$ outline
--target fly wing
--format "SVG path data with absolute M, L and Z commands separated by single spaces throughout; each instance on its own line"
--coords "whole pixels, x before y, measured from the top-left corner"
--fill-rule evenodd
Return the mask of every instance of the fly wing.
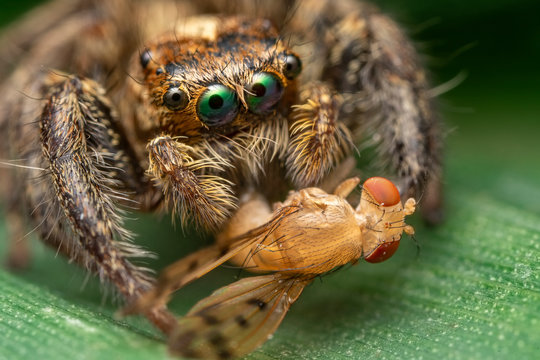
M 170 283 L 174 280 L 174 291 L 199 278 L 230 259 L 247 248 L 255 246 L 265 240 L 279 225 L 283 221 L 290 215 L 300 210 L 295 206 L 287 206 L 276 212 L 276 214 L 270 221 L 227 242 L 232 244 L 225 248 L 221 248 L 216 245 L 202 250 L 176 262 L 164 269 L 158 280 L 158 288 L 163 283 Z
M 211 246 L 200 250 L 170 265 L 162 271 L 155 285 L 152 289 L 145 293 L 134 302 L 128 305 L 121 310 L 121 315 L 141 314 L 166 304 L 169 300 L 170 294 L 207 273 L 228 260 L 246 247 L 251 245 L 249 240 L 238 244 L 230 250 L 225 252 L 217 246 Z
M 280 222 L 299 209 L 295 205 L 282 208 L 270 221 L 230 241 L 232 244 L 225 248 L 214 245 L 200 250 L 170 265 L 162 271 L 155 286 L 132 303 L 127 305 L 120 313 L 122 315 L 128 315 L 146 312 L 166 304 L 169 300 L 170 294 L 191 282 L 203 276 L 210 271 L 219 266 L 247 248 L 252 247 L 262 241 L 278 227 Z
M 306 285 L 311 282 L 311 278 L 287 277 L 280 274 L 273 274 L 242 279 L 228 286 L 221 288 L 205 299 L 196 304 L 185 317 L 179 320 L 177 329 L 170 339 L 169 344 L 171 352 L 177 355 L 193 358 L 216 359 L 225 359 L 241 356 L 252 351 L 265 342 L 277 328 L 283 319 L 290 306 L 298 297 Z

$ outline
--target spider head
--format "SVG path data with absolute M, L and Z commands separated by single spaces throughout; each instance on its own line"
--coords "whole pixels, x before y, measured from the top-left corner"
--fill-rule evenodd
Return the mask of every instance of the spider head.
M 295 77 L 300 73 L 301 65 L 299 58 L 278 38 L 278 33 L 268 20 L 249 20 L 238 18 L 199 17 L 182 25 L 176 33 L 162 38 L 147 47 L 140 55 L 140 65 L 143 71 L 147 94 L 148 106 L 152 107 L 157 130 L 176 136 L 185 136 L 188 143 L 194 144 L 202 140 L 228 142 L 239 134 L 247 132 L 256 137 L 258 128 L 267 129 L 260 136 L 269 136 L 269 126 L 283 127 L 290 107 L 296 98 Z

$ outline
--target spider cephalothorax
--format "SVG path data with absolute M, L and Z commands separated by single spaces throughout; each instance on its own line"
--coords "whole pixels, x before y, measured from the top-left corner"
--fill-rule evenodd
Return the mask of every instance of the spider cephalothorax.
M 301 70 L 301 62 L 297 55 L 280 40 L 277 31 L 268 20 L 251 20 L 235 17 L 206 17 L 192 19 L 179 30 L 161 37 L 147 46 L 134 62 L 135 74 L 139 69 L 142 73 L 141 83 L 132 83 L 129 89 L 142 104 L 134 114 L 137 129 L 147 129 L 140 140 L 145 142 L 145 137 L 160 135 L 149 142 L 150 173 L 162 181 L 166 190 L 179 191 L 172 199 L 182 198 L 182 202 L 176 202 L 179 214 L 185 219 L 188 213 L 200 224 L 211 227 L 218 227 L 236 205 L 234 193 L 238 192 L 227 179 L 242 180 L 243 185 L 252 185 L 266 169 L 270 161 L 284 159 L 289 143 L 289 110 L 297 100 L 296 79 Z M 175 170 L 166 168 L 176 161 L 178 165 L 200 175 L 191 189 L 178 189 L 169 181 Z
M 234 18 L 219 19 L 204 17 L 199 22 L 205 22 L 210 29 L 199 37 L 192 35 L 188 39 L 176 33 L 149 45 L 140 58 L 151 103 L 157 111 L 151 111 L 158 117 L 157 122 L 162 131 L 179 136 L 185 136 L 190 144 L 206 139 L 216 139 L 222 135 L 227 136 L 246 128 L 257 126 L 259 122 L 271 119 L 278 113 L 282 116 L 287 114 L 289 108 L 295 99 L 293 79 L 298 74 L 287 70 L 288 57 L 298 58 L 279 41 L 277 31 L 267 20 L 251 21 Z M 284 102 L 281 97 L 290 99 Z M 214 33 L 209 32 L 213 27 Z
M 296 79 L 301 73 L 301 60 L 279 37 L 279 33 L 270 21 L 262 19 L 250 20 L 239 17 L 204 17 L 191 19 L 175 32 L 163 36 L 148 45 L 134 62 L 134 69 L 143 71 L 142 84 L 132 83 L 130 89 L 143 105 L 133 114 L 138 128 L 153 136 L 160 135 L 149 143 L 150 174 L 162 180 L 165 191 L 177 192 L 173 199 L 181 198 L 183 202 L 174 202 L 184 220 L 189 213 L 196 222 L 205 226 L 218 227 L 236 205 L 235 193 L 227 179 L 234 179 L 234 185 L 251 186 L 268 170 L 271 162 L 277 163 L 292 180 L 302 186 L 316 183 L 338 162 L 345 156 L 352 143 L 348 130 L 337 122 L 337 95 L 315 87 L 306 97 L 314 100 L 302 106 L 292 107 L 299 102 Z M 174 172 L 166 168 L 175 162 L 199 174 L 199 186 L 177 188 L 170 179 Z M 312 120 L 322 108 L 328 108 L 329 116 L 316 123 Z

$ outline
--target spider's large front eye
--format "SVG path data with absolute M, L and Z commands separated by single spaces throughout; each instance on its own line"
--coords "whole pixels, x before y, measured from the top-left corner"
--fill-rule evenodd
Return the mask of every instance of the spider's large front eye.
M 223 85 L 217 84 L 208 87 L 204 93 L 200 97 L 197 108 L 199 118 L 208 126 L 217 126 L 226 124 L 232 121 L 238 113 L 238 99 L 236 93 L 231 89 Z
M 290 54 L 286 56 L 284 62 L 284 67 L 283 72 L 286 77 L 290 80 L 298 76 L 300 73 L 302 69 L 302 63 L 300 59 L 296 55 Z
M 189 101 L 189 98 L 187 94 L 177 86 L 171 86 L 163 96 L 163 103 L 171 110 L 176 111 L 184 109 L 187 105 Z
M 283 93 L 283 86 L 280 80 L 277 76 L 270 73 L 261 72 L 254 75 L 252 83 L 248 88 L 247 103 L 250 110 L 255 113 L 260 114 L 267 112 L 272 109 L 275 104 L 279 101 Z

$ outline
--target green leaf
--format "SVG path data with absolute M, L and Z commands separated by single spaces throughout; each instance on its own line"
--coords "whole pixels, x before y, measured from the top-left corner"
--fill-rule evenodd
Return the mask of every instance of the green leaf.
M 415 242 L 405 240 L 394 258 L 380 264 L 360 264 L 325 277 L 309 286 L 292 308 L 273 338 L 247 358 L 252 359 L 362 359 L 409 358 L 466 359 L 539 358 L 540 347 L 540 166 L 538 85 L 540 81 L 528 68 L 506 65 L 530 62 L 531 52 L 539 53 L 538 48 L 528 50 L 533 28 L 513 37 L 510 46 L 522 52 L 498 53 L 500 58 L 479 48 L 454 61 L 461 68 L 469 66 L 470 79 L 443 98 L 442 108 L 447 122 L 446 169 L 446 223 L 436 228 L 424 227 L 418 217 L 413 222 L 417 230 L 416 239 L 421 248 L 418 255 Z M 113 315 L 119 304 L 104 296 L 96 279 L 86 280 L 86 274 L 34 240 L 32 244 L 34 259 L 30 268 L 18 273 L 0 272 L 0 359 L 168 359 L 164 338 L 142 318 L 116 320 Z M 165 225 L 169 219 L 156 220 L 145 216 L 143 221 L 132 221 L 132 226 L 146 246 L 160 254 L 161 260 L 150 264 L 158 269 L 202 245 L 193 233 L 183 236 L 181 232 Z M 234 280 L 236 271 L 220 269 L 179 292 L 172 303 L 172 309 L 179 315 L 184 313 L 197 301 L 217 288 Z M 507 10 L 500 6 L 478 23 L 478 17 L 466 16 L 469 22 L 460 23 L 460 35 L 478 33 L 489 47 L 493 38 L 503 38 L 504 29 L 520 27 L 515 19 L 493 34 L 482 28 Z M 457 40 L 449 35 L 459 17 L 457 13 L 438 30 L 442 39 Z M 5 256 L 6 229 L 0 224 L 0 256 Z M 479 38 L 458 38 L 462 45 Z M 537 14 L 532 7 L 523 14 Z M 521 0 L 521 8 L 530 3 Z

